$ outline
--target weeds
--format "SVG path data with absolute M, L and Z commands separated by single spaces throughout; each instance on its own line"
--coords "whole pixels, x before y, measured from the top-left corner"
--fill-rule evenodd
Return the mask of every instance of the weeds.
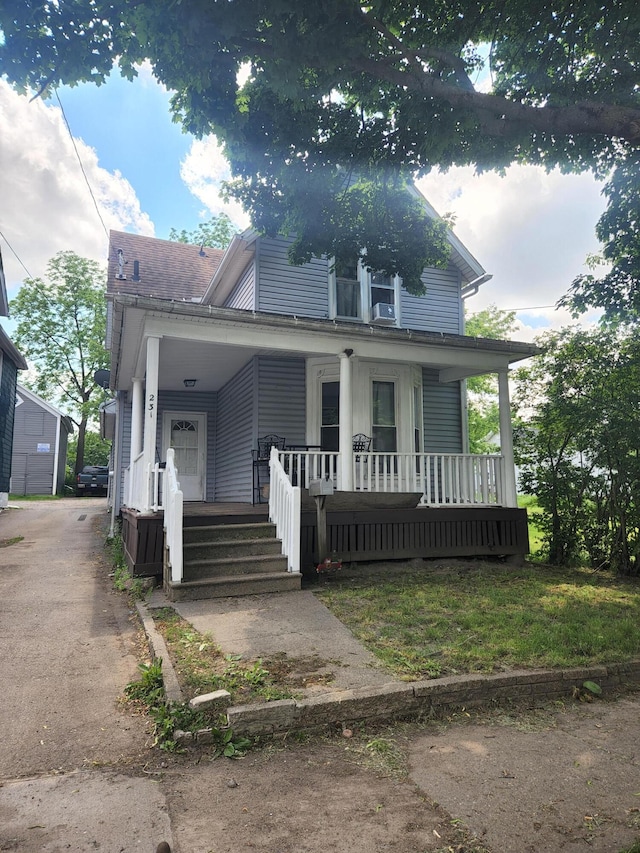
M 145 596 L 147 587 L 145 581 L 141 578 L 136 578 L 132 577 L 126 561 L 123 541 L 119 532 L 106 541 L 106 549 L 108 553 L 114 569 L 112 574 L 114 587 L 119 591 L 129 593 L 135 600 L 142 600 Z
M 10 538 L 0 539 L 0 548 L 4 547 L 8 547 L 12 545 L 17 544 L 25 539 L 22 535 Z
M 154 621 L 165 640 L 182 687 L 186 695 L 192 696 L 221 689 L 228 690 L 234 702 L 269 701 L 292 697 L 292 692 L 281 689 L 275 682 L 269 670 L 260 659 L 250 663 L 243 662 L 240 656 L 223 655 L 211 636 L 199 632 L 189 623 L 184 620 L 171 608 L 162 608 L 154 612 Z
M 215 719 L 205 711 L 197 711 L 181 703 L 166 703 L 162 674 L 162 660 L 157 660 L 150 664 L 139 663 L 141 676 L 138 680 L 130 683 L 125 687 L 125 697 L 131 703 L 143 707 L 153 721 L 154 729 L 154 746 L 169 752 L 177 752 L 180 747 L 175 735 L 176 731 L 195 732 L 204 729 L 210 730 L 214 749 L 214 756 L 240 757 L 251 747 L 252 742 L 246 738 L 235 736 L 232 730 L 226 727 L 220 715 L 215 715 Z

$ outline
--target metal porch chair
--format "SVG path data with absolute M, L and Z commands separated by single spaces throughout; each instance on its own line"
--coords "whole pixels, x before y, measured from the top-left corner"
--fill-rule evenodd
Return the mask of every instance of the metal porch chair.
M 258 439 L 256 449 L 252 451 L 253 455 L 253 496 L 252 501 L 254 505 L 262 502 L 262 486 L 267 484 L 269 480 L 269 461 L 271 448 L 275 447 L 279 450 L 284 450 L 285 446 L 285 438 L 276 434 L 268 434 Z

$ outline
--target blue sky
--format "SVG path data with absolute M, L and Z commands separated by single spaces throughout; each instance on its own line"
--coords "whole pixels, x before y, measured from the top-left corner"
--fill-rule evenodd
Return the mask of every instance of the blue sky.
M 60 99 L 73 134 L 98 151 L 102 168 L 112 171 L 119 170 L 135 189 L 142 209 L 151 213 L 157 237 L 166 238 L 171 227 L 193 229 L 201 219 L 202 204 L 189 190 L 180 176 L 180 163 L 186 158 L 194 137 L 183 132 L 181 126 L 171 120 L 168 91 L 144 78 L 133 83 L 114 73 L 106 85 L 99 87 L 88 84 L 59 90 Z
M 0 195 L 3 201 L 0 211 L 0 241 L 10 299 L 27 274 L 43 276 L 47 261 L 59 251 L 68 250 L 105 262 L 107 251 L 106 227 L 166 238 L 171 227 L 190 230 L 224 208 L 241 228 L 249 223 L 237 206 L 225 208 L 218 191 L 227 170 L 214 139 L 197 141 L 171 121 L 168 92 L 157 84 L 146 67 L 133 84 L 114 75 L 102 88 L 89 85 L 61 89 L 59 93 L 82 163 L 82 170 L 55 98 L 30 102 L 0 81 Z M 477 177 L 470 168 L 454 169 L 443 175 L 432 174 L 418 184 L 438 212 L 454 214 L 456 234 L 493 277 L 467 305 L 472 312 L 491 304 L 518 311 L 517 339 L 530 340 L 543 330 L 572 322 L 568 315 L 551 307 L 583 269 L 587 254 L 599 251 L 593 229 L 604 207 L 600 186 L 588 175 L 548 174 L 536 167 L 511 167 L 504 178 L 490 172 Z M 102 216 L 98 215 L 82 172 L 83 168 Z

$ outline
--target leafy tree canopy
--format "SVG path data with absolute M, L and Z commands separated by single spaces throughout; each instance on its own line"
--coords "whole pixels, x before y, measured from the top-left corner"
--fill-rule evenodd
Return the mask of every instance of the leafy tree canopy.
M 234 225 L 231 220 L 224 212 L 212 217 L 206 222 L 198 224 L 197 228 L 191 231 L 181 230 L 170 228 L 169 239 L 178 242 L 206 246 L 211 248 L 226 249 L 238 229 Z
M 42 93 L 62 83 L 103 82 L 115 61 L 126 76 L 134 76 L 136 64 L 149 59 L 157 78 L 173 91 L 172 109 L 186 129 L 198 135 L 214 133 L 223 144 L 235 177 L 229 191 L 243 202 L 257 229 L 296 234 L 290 257 L 296 263 L 323 252 L 347 259 L 357 249 L 369 266 L 402 275 L 406 289 L 420 293 L 417 267 L 446 262 L 446 247 L 441 228 L 431 222 L 410 190 L 411 180 L 437 166 L 474 164 L 480 169 L 500 169 L 519 161 L 568 170 L 592 170 L 603 177 L 621 162 L 627 174 L 637 176 L 640 139 L 640 93 L 637 68 L 640 57 L 640 14 L 635 0 L 557 0 L 553 3 L 527 0 L 439 0 L 427 3 L 422 0 L 233 0 L 221 3 L 202 0 L 0 0 L 0 72 L 17 85 Z
M 94 372 L 109 367 L 109 357 L 104 347 L 106 324 L 105 297 L 105 272 L 96 262 L 80 257 L 72 252 L 59 252 L 48 264 L 46 280 L 27 278 L 9 308 L 17 324 L 13 339 L 35 369 L 35 379 L 27 384 L 45 399 L 52 401 L 68 412 L 78 429 L 77 444 L 76 473 L 83 467 L 85 434 L 88 422 L 97 421 L 99 403 L 105 399 L 104 391 L 94 382 Z

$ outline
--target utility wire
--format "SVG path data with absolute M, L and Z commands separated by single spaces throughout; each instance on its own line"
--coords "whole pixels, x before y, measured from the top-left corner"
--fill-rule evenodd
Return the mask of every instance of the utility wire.
M 13 248 L 4 234 L 0 229 L 0 235 L 7 245 L 15 257 L 23 268 L 27 274 L 28 278 L 33 278 L 31 274 L 17 253 Z
M 65 112 L 59 96 L 57 88 L 54 90 L 64 121 L 75 151 L 80 167 L 93 202 L 107 239 L 109 239 L 109 234 L 102 217 L 96 200 L 85 170 L 74 138 Z

